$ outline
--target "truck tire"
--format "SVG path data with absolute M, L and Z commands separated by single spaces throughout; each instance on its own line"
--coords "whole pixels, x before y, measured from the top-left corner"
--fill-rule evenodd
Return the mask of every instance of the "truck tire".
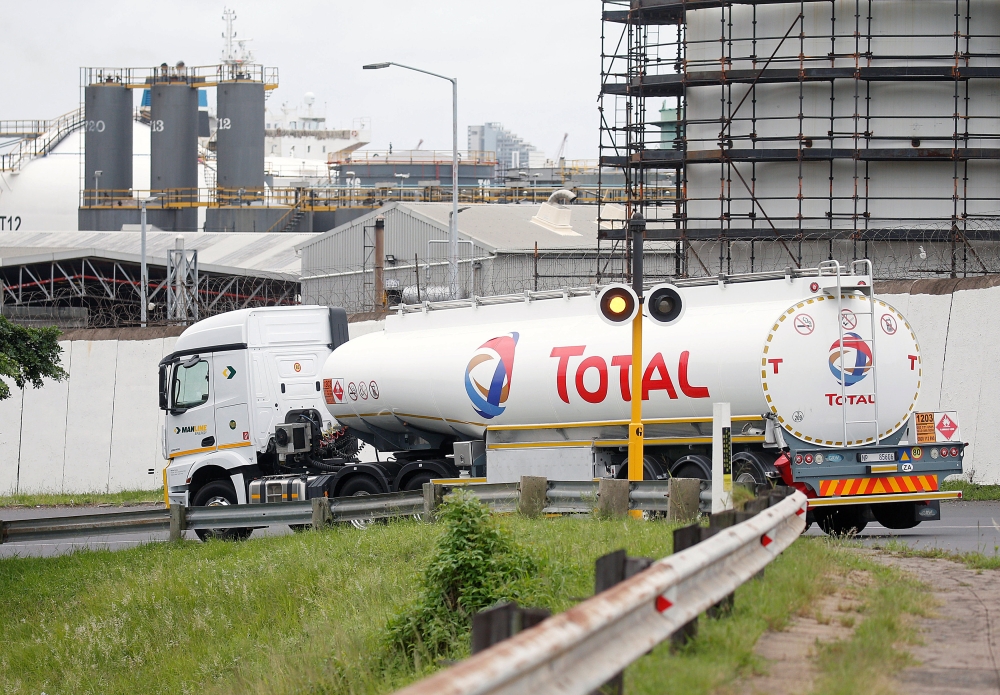
M 199 489 L 193 500 L 193 506 L 221 506 L 234 505 L 238 503 L 236 492 L 232 483 L 227 480 L 216 480 L 208 483 Z M 196 529 L 196 533 L 203 542 L 210 539 L 227 540 L 244 540 L 250 536 L 253 530 L 252 528 L 227 528 L 223 529 Z
M 743 452 L 735 453 L 732 458 L 732 464 L 733 482 L 754 487 L 755 494 L 773 487 L 773 483 L 766 477 L 766 471 L 774 466 L 769 466 L 763 455 L 755 452 Z
M 871 509 L 874 517 L 881 525 L 888 529 L 899 530 L 912 528 L 919 524 L 921 520 L 917 517 L 914 502 L 897 502 L 893 503 L 872 504 Z
M 357 496 L 364 496 L 380 494 L 384 492 L 376 479 L 367 475 L 360 474 L 352 476 L 347 481 L 341 489 L 339 495 L 340 497 Z M 351 525 L 358 529 L 366 529 L 372 522 L 365 520 L 351 520 Z
M 671 476 L 677 478 L 690 478 L 704 480 L 711 480 L 711 459 L 706 456 L 698 454 L 692 454 L 680 458 L 674 463 L 671 472 Z
M 430 471 L 420 471 L 409 478 L 404 487 L 404 491 L 419 491 L 423 489 L 423 485 L 432 481 L 436 476 Z
M 846 506 L 822 507 L 814 510 L 815 521 L 825 533 L 832 536 L 854 535 L 861 532 L 867 525 L 866 505 L 844 505 Z

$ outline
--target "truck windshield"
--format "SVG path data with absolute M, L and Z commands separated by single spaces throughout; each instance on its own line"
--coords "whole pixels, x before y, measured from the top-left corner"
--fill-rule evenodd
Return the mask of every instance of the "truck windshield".
M 173 384 L 173 408 L 184 409 L 196 407 L 207 402 L 209 395 L 209 363 L 203 360 L 189 366 L 180 363 L 175 369 Z

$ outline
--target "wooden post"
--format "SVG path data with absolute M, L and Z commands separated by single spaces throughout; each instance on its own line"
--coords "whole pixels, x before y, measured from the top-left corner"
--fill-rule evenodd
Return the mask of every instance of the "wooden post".
M 700 480 L 688 478 L 671 478 L 668 482 L 668 508 L 667 517 L 668 521 L 689 521 L 697 518 L 699 514 L 700 490 Z
M 330 507 L 329 498 L 325 497 L 316 497 L 311 500 L 312 506 L 312 518 L 311 525 L 314 530 L 319 530 L 332 523 L 333 517 Z
M 186 528 L 186 506 L 176 503 L 171 505 L 169 509 L 170 515 L 170 522 L 169 541 L 181 541 L 183 538 L 183 532 Z
M 444 490 L 442 485 L 431 483 L 423 483 L 423 490 L 424 508 L 423 517 L 423 521 L 430 523 L 436 521 L 436 511 L 443 501 Z
M 624 479 L 601 478 L 599 482 L 597 509 L 599 515 L 606 517 L 622 517 L 628 515 L 630 482 Z
M 472 644 L 471 653 L 475 654 L 488 648 L 520 632 L 538 624 L 551 615 L 547 609 L 541 608 L 520 608 L 515 602 L 509 602 L 474 614 L 472 622 Z
M 651 558 L 637 557 L 628 557 L 625 550 L 621 549 L 605 555 L 597 559 L 595 563 L 595 594 L 600 593 L 646 569 L 654 562 Z M 591 695 L 623 695 L 624 691 L 623 672 L 619 672 Z
M 547 478 L 538 476 L 522 476 L 520 483 L 520 494 L 518 506 L 518 511 L 523 515 L 531 518 L 540 516 L 545 506 L 547 492 Z

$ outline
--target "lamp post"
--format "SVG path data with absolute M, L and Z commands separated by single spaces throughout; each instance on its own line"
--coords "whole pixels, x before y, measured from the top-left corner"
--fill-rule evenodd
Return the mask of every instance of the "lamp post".
M 364 65 L 362 69 L 369 70 L 382 69 L 394 66 L 418 72 L 449 81 L 452 85 L 453 99 L 453 141 L 452 164 L 452 211 L 449 228 L 449 249 L 448 254 L 449 276 L 449 292 L 450 298 L 455 299 L 458 295 L 457 287 L 458 271 L 458 236 L 457 227 L 458 205 L 458 137 L 457 108 L 457 78 L 448 77 L 418 68 L 393 62 L 383 62 Z
M 140 299 L 141 305 L 140 310 L 141 328 L 147 328 L 148 292 L 147 242 L 147 203 L 153 202 L 155 198 L 140 199 L 141 221 L 141 257 L 140 280 Z

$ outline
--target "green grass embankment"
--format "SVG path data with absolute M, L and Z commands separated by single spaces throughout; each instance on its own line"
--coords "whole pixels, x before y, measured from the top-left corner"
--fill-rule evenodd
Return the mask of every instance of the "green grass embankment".
M 164 502 L 162 488 L 155 490 L 129 490 L 113 493 L 103 493 L 97 492 L 64 494 L 58 493 L 20 494 L 0 496 L 0 508 L 19 507 L 85 506 L 108 505 L 116 506 L 138 504 Z
M 961 491 L 963 494 L 963 500 L 970 501 L 991 501 L 1000 500 L 1000 485 L 985 485 L 961 481 L 950 481 L 941 483 L 941 490 L 950 491 Z
M 386 693 L 440 667 L 438 663 L 415 664 L 387 652 L 386 624 L 419 592 L 421 576 L 441 532 L 438 526 L 402 520 L 359 531 L 349 527 L 234 543 L 155 544 L 116 552 L 83 552 L 62 557 L 0 559 L 0 692 L 7 693 L 296 693 Z M 762 581 L 752 581 L 738 589 L 733 615 L 716 621 L 702 617 L 700 635 L 676 655 L 662 645 L 626 671 L 628 693 L 709 693 L 739 676 L 766 668 L 752 652 L 756 640 L 766 629 L 780 629 L 849 570 L 845 552 L 822 539 L 801 539 L 771 565 Z M 671 527 L 663 522 L 566 518 L 531 520 L 509 516 L 500 523 L 536 558 L 538 570 L 522 602 L 561 612 L 592 593 L 594 559 L 607 552 L 625 547 L 630 555 L 660 557 L 670 552 Z M 450 658 L 462 658 L 469 651 L 465 636 L 452 646 Z

